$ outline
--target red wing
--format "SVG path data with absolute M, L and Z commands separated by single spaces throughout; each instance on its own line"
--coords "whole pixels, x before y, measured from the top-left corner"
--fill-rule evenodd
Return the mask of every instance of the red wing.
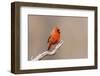
M 48 43 L 51 37 L 50 35 L 47 42 Z

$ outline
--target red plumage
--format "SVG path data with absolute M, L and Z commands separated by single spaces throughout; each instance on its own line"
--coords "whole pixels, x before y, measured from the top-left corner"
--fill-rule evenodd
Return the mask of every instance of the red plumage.
M 54 27 L 48 39 L 48 49 L 49 51 L 52 46 L 53 45 L 57 44 L 60 40 L 60 30 L 57 26 L 55 27 Z

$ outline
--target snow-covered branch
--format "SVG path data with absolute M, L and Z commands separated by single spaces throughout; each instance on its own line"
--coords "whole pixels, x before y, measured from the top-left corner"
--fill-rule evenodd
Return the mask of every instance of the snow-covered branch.
M 38 55 L 34 58 L 31 60 L 35 61 L 40 60 L 44 57 L 48 55 L 54 55 L 58 49 L 59 48 L 61 47 L 64 41 L 62 39 L 55 47 L 52 51 L 45 51 L 42 53 Z

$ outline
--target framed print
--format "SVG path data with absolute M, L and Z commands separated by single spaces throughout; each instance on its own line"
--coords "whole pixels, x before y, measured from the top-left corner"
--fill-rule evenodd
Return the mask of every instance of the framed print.
M 15 2 L 11 3 L 11 72 L 16 74 L 29 73 L 51 72 L 60 71 L 68 71 L 77 70 L 96 69 L 97 67 L 97 7 L 91 6 L 86 6 L 68 5 L 54 4 L 36 3 L 18 2 Z

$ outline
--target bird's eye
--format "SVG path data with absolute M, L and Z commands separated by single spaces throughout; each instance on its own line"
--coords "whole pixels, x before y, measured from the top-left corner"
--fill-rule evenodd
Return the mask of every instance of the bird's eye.
M 60 30 L 58 28 L 57 31 L 58 32 L 60 33 Z

